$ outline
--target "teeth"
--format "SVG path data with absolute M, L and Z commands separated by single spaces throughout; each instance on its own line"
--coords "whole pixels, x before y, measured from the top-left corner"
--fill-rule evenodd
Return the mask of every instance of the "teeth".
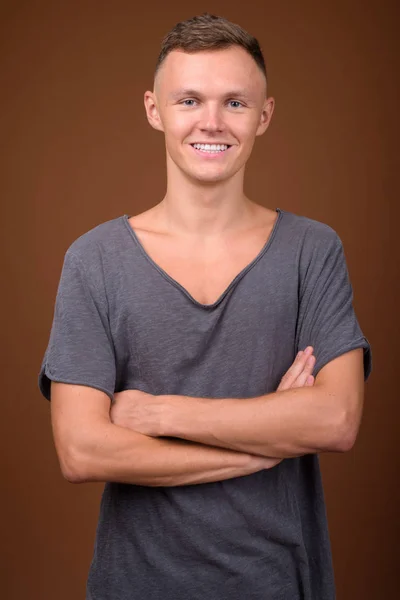
M 228 146 L 227 145 L 213 144 L 201 144 L 195 143 L 197 144 L 193 144 L 193 147 L 200 150 L 204 151 L 213 152 L 218 152 L 227 150 Z

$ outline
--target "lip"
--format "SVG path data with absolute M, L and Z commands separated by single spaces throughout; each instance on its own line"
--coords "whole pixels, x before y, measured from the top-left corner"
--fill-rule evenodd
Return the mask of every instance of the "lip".
M 201 142 L 197 141 L 196 142 L 192 142 L 189 144 L 193 144 L 210 145 L 225 145 L 230 146 L 233 145 L 225 142 L 215 141 L 208 141 L 204 142 L 200 141 Z
M 192 144 L 189 144 L 193 151 L 199 156 L 200 156 L 205 159 L 210 160 L 220 159 L 226 156 L 226 154 L 230 151 L 233 146 L 231 144 L 226 150 L 213 153 L 211 152 L 205 152 L 194 148 Z M 194 143 L 198 143 L 200 142 L 196 142 Z

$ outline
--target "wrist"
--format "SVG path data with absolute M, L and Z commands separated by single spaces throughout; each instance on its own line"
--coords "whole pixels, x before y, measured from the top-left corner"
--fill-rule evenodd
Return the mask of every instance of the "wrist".
M 178 413 L 176 409 L 177 401 L 178 396 L 168 395 L 160 395 L 159 398 L 162 404 L 162 409 L 160 412 L 159 418 L 160 436 L 165 436 L 178 437 L 176 424 Z
M 188 397 L 179 395 L 163 395 L 161 397 L 163 408 L 161 417 L 160 426 L 163 432 L 161 435 L 184 438 L 184 433 L 188 431 L 190 421 L 196 418 L 196 411 L 194 406 L 196 399 L 192 397 Z

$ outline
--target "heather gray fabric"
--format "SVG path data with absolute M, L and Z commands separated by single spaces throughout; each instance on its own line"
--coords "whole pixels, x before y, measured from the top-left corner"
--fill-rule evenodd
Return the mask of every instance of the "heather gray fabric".
M 124 215 L 101 224 L 75 240 L 67 250 L 56 299 L 53 324 L 39 376 L 40 390 L 48 400 L 50 380 L 86 385 L 102 390 L 112 399 L 114 391 L 135 388 L 154 394 L 178 394 L 213 398 L 228 397 L 247 398 L 273 392 L 300 349 L 312 344 L 317 358 L 314 375 L 328 362 L 351 349 L 363 347 L 365 381 L 371 372 L 371 350 L 354 314 L 351 288 L 342 243 L 335 231 L 329 225 L 277 208 L 278 217 L 268 241 L 257 257 L 237 275 L 214 305 L 202 305 L 150 259 Z M 335 593 L 330 544 L 318 455 L 310 454 L 300 458 L 286 459 L 274 468 L 220 482 L 172 487 L 155 487 L 106 482 L 103 492 L 93 557 L 88 577 L 86 600 L 316 600 L 334 600 Z

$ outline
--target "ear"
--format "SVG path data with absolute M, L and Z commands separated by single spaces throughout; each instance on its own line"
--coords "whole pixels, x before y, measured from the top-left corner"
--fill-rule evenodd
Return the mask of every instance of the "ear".
M 148 121 L 153 128 L 162 131 L 164 131 L 163 125 L 160 116 L 158 109 L 155 93 L 150 91 L 146 91 L 144 95 L 144 103 L 147 117 Z
M 256 136 L 260 136 L 265 132 L 268 127 L 271 120 L 275 104 L 275 101 L 273 97 L 270 97 L 265 100 L 261 114 L 259 124 L 256 132 Z

